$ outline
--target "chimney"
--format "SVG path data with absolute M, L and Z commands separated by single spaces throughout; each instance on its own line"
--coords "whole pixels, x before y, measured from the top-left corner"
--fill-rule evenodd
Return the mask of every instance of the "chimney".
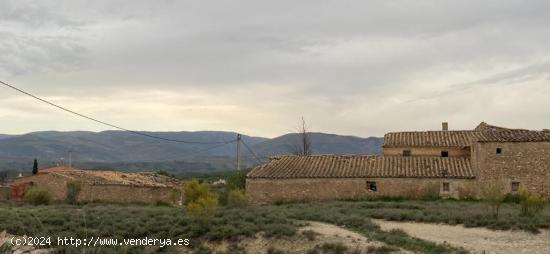
M 448 131 L 448 122 L 442 122 L 442 131 Z

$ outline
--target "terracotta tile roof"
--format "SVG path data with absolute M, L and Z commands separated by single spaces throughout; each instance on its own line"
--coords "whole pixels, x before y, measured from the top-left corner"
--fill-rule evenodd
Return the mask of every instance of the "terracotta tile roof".
M 490 125 L 482 122 L 473 130 L 445 131 L 427 131 L 405 132 L 397 132 L 387 133 L 384 137 L 384 147 L 466 147 L 477 141 L 482 142 L 543 142 L 550 141 L 550 130 L 534 131 L 536 130 L 514 129 L 506 128 Z
M 384 137 L 384 147 L 400 147 L 404 146 L 415 147 L 429 147 L 433 146 L 442 147 L 463 147 L 470 146 L 473 138 L 477 136 L 477 132 L 465 130 L 467 131 L 429 131 L 407 132 L 399 132 L 387 133 Z
M 139 186 L 158 187 L 174 187 L 180 185 L 180 181 L 177 179 L 153 173 L 146 172 L 136 173 L 129 173 L 114 171 L 106 171 L 84 170 L 74 168 L 62 167 L 56 167 L 52 168 L 46 169 L 38 171 L 41 174 L 54 174 L 84 182 L 89 184 L 102 185 L 114 184 Z
M 536 131 L 537 130 L 515 129 L 506 128 L 490 125 L 483 122 L 476 127 L 475 131 L 479 132 L 480 134 L 476 141 L 483 142 L 550 142 L 550 131 L 546 130 Z
M 253 169 L 247 176 L 249 178 L 369 178 L 386 177 L 391 178 L 395 177 L 412 178 L 474 178 L 474 174 L 472 170 L 469 158 L 416 157 L 384 156 L 351 155 L 347 156 L 330 155 L 316 155 L 312 156 L 285 156 L 272 158 L 270 162 L 259 166 Z

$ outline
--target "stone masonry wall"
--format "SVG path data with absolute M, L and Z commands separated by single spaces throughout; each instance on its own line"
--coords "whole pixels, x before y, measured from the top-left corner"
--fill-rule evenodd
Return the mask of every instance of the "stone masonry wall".
M 474 180 L 460 179 L 427 179 L 405 178 L 319 178 L 317 179 L 247 179 L 246 184 L 246 194 L 252 204 L 266 204 L 278 202 L 303 201 L 331 200 L 338 199 L 359 199 L 380 196 L 394 196 L 413 197 L 427 194 L 458 197 L 457 189 L 463 184 L 471 182 Z M 375 181 L 377 186 L 377 191 L 375 192 L 368 190 L 367 185 L 367 181 Z M 450 191 L 443 193 L 441 187 L 443 182 L 450 182 Z
M 450 157 L 470 157 L 470 148 L 442 147 L 387 147 L 383 147 L 383 154 L 386 156 L 401 156 L 404 150 L 411 150 L 411 156 L 433 156 L 440 157 L 442 151 L 448 151 Z
M 83 184 L 78 199 L 80 201 L 95 201 L 118 202 L 124 203 L 127 202 L 152 203 L 157 201 L 170 202 L 170 197 L 173 189 L 166 187 L 152 187 L 142 186 L 120 185 L 95 185 Z M 69 178 L 54 174 L 38 174 L 36 175 L 15 179 L 12 185 L 26 184 L 31 182 L 48 190 L 54 200 L 65 200 L 67 193 L 67 183 L 70 179 Z
M 477 179 L 481 183 L 494 180 L 503 180 L 511 192 L 511 183 L 517 181 L 522 186 L 526 187 L 529 191 L 543 195 L 550 196 L 550 142 L 509 142 L 507 143 L 477 143 L 473 146 L 472 161 L 472 166 L 476 172 Z M 496 153 L 497 148 L 501 148 L 501 154 Z
M 147 187 L 141 186 L 119 185 L 83 185 L 78 198 L 79 201 L 98 201 L 122 203 L 153 203 L 159 201 L 169 203 L 171 202 L 171 195 L 174 189 L 163 187 Z
M 47 189 L 52 196 L 53 199 L 58 200 L 64 200 L 66 196 L 66 182 L 68 178 L 53 174 L 38 174 L 36 175 L 28 176 L 14 179 L 11 185 L 16 185 L 32 183 L 44 188 Z

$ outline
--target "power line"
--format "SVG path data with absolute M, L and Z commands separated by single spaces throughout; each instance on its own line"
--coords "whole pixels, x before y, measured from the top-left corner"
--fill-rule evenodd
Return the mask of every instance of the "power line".
M 258 162 L 260 164 L 262 164 L 262 162 L 249 146 L 242 140 L 241 141 L 242 143 L 245 147 L 254 157 Z
M 34 95 L 11 85 L 0 80 L 0 84 L 40 101 L 67 112 L 78 116 L 107 126 L 138 135 L 160 140 L 180 143 L 197 144 L 205 145 L 208 144 L 225 144 L 230 143 L 236 140 L 221 141 L 217 142 L 204 142 L 181 140 L 171 139 L 157 136 L 141 132 L 135 131 L 102 121 L 88 116 L 69 109 Z

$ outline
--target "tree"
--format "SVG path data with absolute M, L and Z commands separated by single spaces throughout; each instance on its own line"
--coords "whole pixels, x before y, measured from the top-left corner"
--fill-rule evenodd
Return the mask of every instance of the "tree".
M 482 188 L 482 193 L 483 197 L 490 207 L 492 215 L 496 218 L 498 218 L 499 214 L 500 207 L 505 197 L 504 186 L 502 182 L 497 180 L 491 180 L 486 183 Z
M 34 160 L 33 167 L 33 172 L 32 170 L 33 175 L 38 173 L 38 163 L 36 157 Z
M 307 156 L 312 154 L 312 150 L 311 139 L 305 119 L 302 116 L 301 121 L 301 125 L 298 130 L 299 139 L 298 143 L 294 144 L 293 148 L 292 153 L 299 156 Z

